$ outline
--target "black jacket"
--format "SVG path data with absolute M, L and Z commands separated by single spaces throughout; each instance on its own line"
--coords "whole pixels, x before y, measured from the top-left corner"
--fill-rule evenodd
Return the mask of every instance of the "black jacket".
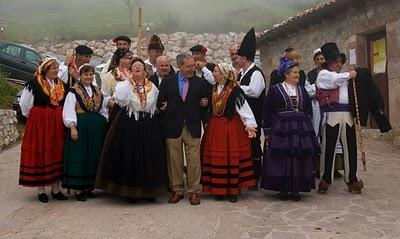
M 364 68 L 356 68 L 357 76 L 355 81 L 356 83 L 357 95 L 359 112 L 360 116 L 360 124 L 365 127 L 367 124 L 369 113 L 371 113 L 375 120 L 379 128 L 382 133 L 390 131 L 392 128 L 388 119 L 384 112 L 384 103 L 383 98 L 372 78 L 371 74 L 368 69 Z M 349 82 L 349 98 L 350 104 L 353 109 L 352 111 L 355 118 L 356 114 L 355 103 L 354 95 L 353 82 L 351 79 Z
M 183 101 L 179 93 L 178 74 L 176 74 L 162 81 L 157 102 L 159 108 L 161 108 L 163 102 L 167 102 L 167 109 L 164 114 L 164 118 L 165 138 L 177 138 L 181 135 L 183 127 L 186 124 L 193 138 L 201 138 L 201 125 L 202 115 L 204 112 L 203 107 L 200 106 L 200 102 L 201 98 L 208 98 L 208 89 L 203 79 L 196 76 L 194 76 L 188 80 L 190 82 L 185 102 Z

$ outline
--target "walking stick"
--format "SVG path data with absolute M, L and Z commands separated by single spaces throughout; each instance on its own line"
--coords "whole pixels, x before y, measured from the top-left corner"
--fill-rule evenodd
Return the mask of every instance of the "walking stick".
M 358 141 L 360 146 L 361 154 L 361 159 L 363 166 L 364 171 L 366 171 L 366 163 L 365 150 L 363 138 L 362 130 L 360 122 L 359 106 L 358 103 L 357 92 L 355 79 L 352 79 L 353 89 L 355 102 L 356 114 L 356 128 L 358 132 Z

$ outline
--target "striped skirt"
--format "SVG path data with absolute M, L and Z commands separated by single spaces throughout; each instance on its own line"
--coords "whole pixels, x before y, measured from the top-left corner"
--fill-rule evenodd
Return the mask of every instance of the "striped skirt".
M 203 187 L 203 191 L 216 195 L 238 195 L 241 189 L 253 186 L 256 184 L 251 157 L 251 143 L 244 126 L 238 115 L 230 119 L 226 117 L 212 117 L 209 122 L 202 140 L 202 154 L 201 158 L 202 162 L 202 173 L 201 182 Z

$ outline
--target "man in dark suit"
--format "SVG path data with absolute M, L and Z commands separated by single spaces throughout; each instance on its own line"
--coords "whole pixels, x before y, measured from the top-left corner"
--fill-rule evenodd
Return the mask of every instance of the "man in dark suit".
M 173 204 L 179 202 L 183 197 L 185 187 L 183 176 L 184 167 L 183 148 L 184 145 L 187 165 L 187 184 L 190 203 L 194 205 L 200 205 L 200 198 L 199 194 L 201 190 L 200 180 L 201 176 L 200 147 L 201 129 L 202 109 L 208 105 L 207 95 L 208 96 L 206 84 L 202 79 L 194 75 L 195 65 L 194 57 L 184 53 L 177 56 L 177 64 L 180 71 L 171 77 L 162 81 L 158 98 L 158 107 L 164 112 L 164 123 L 168 163 L 168 172 L 172 193 L 168 202 Z
M 159 88 L 163 79 L 175 74 L 174 70 L 171 65 L 168 57 L 163 55 L 163 56 L 158 57 L 156 61 L 156 72 L 148 79 L 158 88 Z

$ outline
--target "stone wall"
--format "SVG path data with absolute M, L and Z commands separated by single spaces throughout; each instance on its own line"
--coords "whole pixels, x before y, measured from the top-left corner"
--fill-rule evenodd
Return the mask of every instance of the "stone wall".
M 174 62 L 177 54 L 185 52 L 189 52 L 189 48 L 197 44 L 200 44 L 208 48 L 207 57 L 210 62 L 218 63 L 222 61 L 226 62 L 230 62 L 229 49 L 234 42 L 239 42 L 244 38 L 244 33 L 232 33 L 234 32 L 218 34 L 205 33 L 201 34 L 193 34 L 181 32 L 170 34 L 158 34 L 165 47 L 165 54 L 170 57 L 174 64 Z M 100 61 L 106 61 L 112 57 L 112 55 L 116 48 L 111 39 L 104 40 L 77 40 L 69 42 L 59 43 L 45 43 L 33 46 L 43 53 L 49 53 L 64 56 L 67 50 L 74 48 L 80 44 L 86 45 L 92 48 L 94 52 L 94 58 Z M 146 50 L 151 34 L 145 34 L 145 36 L 142 40 L 142 53 L 146 59 L 147 50 Z M 133 38 L 131 50 L 133 50 L 136 54 L 137 44 L 137 38 Z
M 12 110 L 8 110 L 0 109 L 0 153 L 5 147 L 9 146 L 17 141 L 19 135 L 17 130 L 16 127 L 17 120 L 16 116 L 16 112 Z
M 398 107 L 400 103 L 400 41 L 400 1 L 394 0 L 367 0 L 364 5 L 349 8 L 337 13 L 337 18 L 327 18 L 323 21 L 303 26 L 296 31 L 288 32 L 285 37 L 276 40 L 270 41 L 260 46 L 262 67 L 266 75 L 269 75 L 278 65 L 284 49 L 290 46 L 296 48 L 302 53 L 301 66 L 306 72 L 314 68 L 313 57 L 313 51 L 325 43 L 332 41 L 336 42 L 341 50 L 348 56 L 350 49 L 356 49 L 356 65 L 362 67 L 368 67 L 367 50 L 367 35 L 386 30 L 387 48 L 387 72 L 389 80 L 389 115 L 392 125 L 396 127 L 400 127 L 400 112 Z

